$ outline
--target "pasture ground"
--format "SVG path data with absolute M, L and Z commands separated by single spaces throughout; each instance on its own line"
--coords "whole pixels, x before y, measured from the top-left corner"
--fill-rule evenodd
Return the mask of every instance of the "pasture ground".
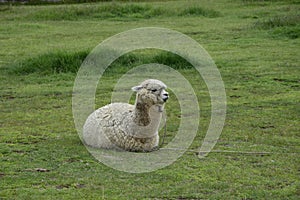
M 300 91 L 299 41 L 300 31 L 299 3 L 295 1 L 224 0 L 212 1 L 160 1 L 154 2 L 73 4 L 69 5 L 11 6 L 0 5 L 0 183 L 0 199 L 253 199 L 299 199 L 300 193 L 299 171 L 300 133 L 299 121 L 300 111 L 299 101 Z M 124 56 L 103 78 L 97 92 L 97 107 L 109 103 L 111 90 L 119 77 L 131 67 L 125 63 L 135 65 L 155 59 L 174 67 L 189 80 L 197 94 L 201 111 L 200 128 L 194 142 L 186 153 L 172 165 L 154 172 L 142 174 L 131 174 L 114 170 L 96 161 L 89 153 L 81 142 L 74 126 L 72 111 L 72 90 L 77 68 L 88 52 L 105 39 L 120 32 L 145 26 L 169 28 L 184 33 L 197 41 L 207 50 L 220 70 L 226 88 L 227 100 L 227 116 L 223 132 L 215 148 L 205 159 L 199 160 L 196 153 L 206 133 L 210 116 L 210 101 L 208 92 L 202 79 L 193 68 L 178 66 L 178 59 L 162 52 L 151 52 L 138 58 L 133 55 Z M 178 113 L 178 103 L 174 100 L 167 105 L 168 115 L 168 132 L 166 141 L 170 141 L 176 132 L 179 124 Z

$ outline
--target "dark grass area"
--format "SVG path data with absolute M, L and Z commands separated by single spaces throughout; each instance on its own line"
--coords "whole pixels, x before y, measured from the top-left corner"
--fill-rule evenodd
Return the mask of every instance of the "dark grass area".
M 216 11 L 212 9 L 207 9 L 200 7 L 197 6 L 193 7 L 186 8 L 178 15 L 185 16 L 203 16 L 213 18 L 222 16 L 221 15 L 221 13 Z
M 0 0 L 0 5 L 2 4 L 7 5 L 11 4 L 12 5 L 41 5 L 66 4 L 71 4 L 88 3 L 107 2 L 144 2 L 148 1 L 152 2 L 156 2 L 159 0 L 2 0 L 1 2 Z
M 123 20 L 125 19 L 130 20 L 145 19 L 161 17 L 192 17 L 199 16 L 211 18 L 220 17 L 221 13 L 212 9 L 205 8 L 201 5 L 195 5 L 181 8 L 175 10 L 167 8 L 163 6 L 157 6 L 140 2 L 141 3 L 135 3 L 129 2 L 125 3 L 112 1 L 104 4 L 83 4 L 82 6 L 70 5 L 59 5 L 58 7 L 52 6 L 45 6 L 28 13 L 20 19 L 24 19 L 36 21 L 49 20 L 57 21 L 60 20 L 65 20 L 76 21 L 80 19 L 84 19 L 88 20 L 93 19 L 108 19 Z M 12 5 L 11 7 L 3 7 L 0 11 L 5 12 L 17 12 Z M 15 18 L 11 18 L 10 20 L 15 20 Z
M 75 52 L 75 53 L 59 51 L 57 52 L 47 53 L 15 63 L 11 65 L 7 66 L 8 72 L 11 74 L 21 75 L 25 75 L 33 73 L 44 74 L 67 73 L 76 73 L 84 60 L 89 53 L 89 51 Z M 153 50 L 154 54 L 149 53 L 149 49 L 147 54 L 140 52 L 134 52 L 126 54 L 117 59 L 107 70 L 108 73 L 118 73 L 121 71 L 128 70 L 136 66 L 143 64 L 154 63 L 158 63 L 166 65 L 171 67 L 175 69 L 187 69 L 192 68 L 192 65 L 178 55 L 168 52 L 157 50 Z
M 292 39 L 295 39 L 300 37 L 300 15 L 299 13 L 297 14 L 291 14 L 274 16 L 270 18 L 256 21 L 253 25 L 253 28 L 257 29 L 268 30 L 269 30 L 271 34 L 275 37 L 284 37 Z

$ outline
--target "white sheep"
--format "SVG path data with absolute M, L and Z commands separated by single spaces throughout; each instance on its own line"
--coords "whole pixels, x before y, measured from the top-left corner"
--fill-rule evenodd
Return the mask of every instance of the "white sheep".
M 136 97 L 135 105 L 124 103 L 113 103 L 100 108 L 93 112 L 87 119 L 83 128 L 83 139 L 86 145 L 96 148 L 115 149 L 130 151 L 141 151 L 145 152 L 154 150 L 158 147 L 159 139 L 158 131 L 165 103 L 169 97 L 167 92 L 164 90 L 168 87 L 163 82 L 153 79 L 147 79 L 138 86 L 132 88 L 133 91 L 137 92 Z

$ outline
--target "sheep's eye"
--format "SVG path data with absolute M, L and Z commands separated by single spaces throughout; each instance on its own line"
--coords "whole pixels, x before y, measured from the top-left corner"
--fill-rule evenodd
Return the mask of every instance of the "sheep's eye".
M 150 91 L 154 92 L 157 92 L 157 89 L 153 89 Z

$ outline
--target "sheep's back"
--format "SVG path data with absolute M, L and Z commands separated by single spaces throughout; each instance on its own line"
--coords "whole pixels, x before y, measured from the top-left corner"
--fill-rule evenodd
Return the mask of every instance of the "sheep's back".
M 114 144 L 110 143 L 112 139 L 115 138 L 114 140 L 119 138 L 123 138 L 127 133 L 129 129 L 128 124 L 132 119 L 132 113 L 135 106 L 125 103 L 114 103 L 107 105 L 96 110 L 88 117 L 83 128 L 83 139 L 85 143 L 89 146 L 100 148 L 113 148 Z

